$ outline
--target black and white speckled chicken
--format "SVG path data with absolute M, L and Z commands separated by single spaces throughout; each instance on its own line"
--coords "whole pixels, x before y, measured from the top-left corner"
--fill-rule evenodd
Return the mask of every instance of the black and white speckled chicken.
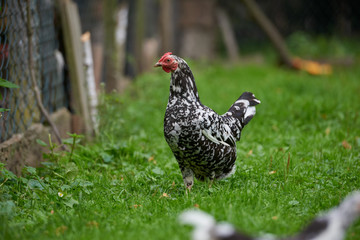
M 216 179 L 221 179 L 232 175 L 235 171 L 236 149 L 236 142 L 240 140 L 241 132 L 245 125 L 252 119 L 255 114 L 255 106 L 261 102 L 250 92 L 244 92 L 235 102 L 225 114 L 219 115 L 214 111 L 200 102 L 197 89 L 192 72 L 187 64 L 183 59 L 168 52 L 163 55 L 154 67 L 161 67 L 167 73 L 171 72 L 170 93 L 164 120 L 164 132 L 165 138 L 173 153 L 179 165 L 183 178 L 185 186 L 189 191 L 194 183 L 194 176 L 199 180 L 210 179 L 211 182 Z
M 180 223 L 192 225 L 195 227 L 192 237 L 193 240 L 275 240 L 279 239 L 284 240 L 344 240 L 347 230 L 360 216 L 360 192 L 356 191 L 348 195 L 340 205 L 317 217 L 301 231 L 293 236 L 278 238 L 272 235 L 270 235 L 259 237 L 252 237 L 240 232 L 236 231 L 232 225 L 228 223 L 217 223 L 214 218 L 206 213 L 199 210 L 185 210 L 179 217 Z

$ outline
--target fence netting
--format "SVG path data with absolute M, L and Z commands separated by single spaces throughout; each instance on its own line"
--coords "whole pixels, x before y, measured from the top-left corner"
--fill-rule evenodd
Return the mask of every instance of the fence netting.
M 33 123 L 43 123 L 45 120 L 38 108 L 34 91 L 34 87 L 32 83 L 30 71 L 34 71 L 35 78 L 41 91 L 42 102 L 49 113 L 53 112 L 62 107 L 66 107 L 68 103 L 66 98 L 63 73 L 64 60 L 58 49 L 59 43 L 57 29 L 55 25 L 54 1 L 42 0 L 23 1 L 9 0 L 0 0 L 0 77 L 18 85 L 18 89 L 0 88 L 1 94 L 3 97 L 0 101 L 0 108 L 10 109 L 1 113 L 0 122 L 0 142 L 7 140 L 17 133 L 23 132 Z M 32 68 L 29 63 L 29 54 L 33 60 Z M 30 42 L 29 40 L 28 29 L 32 31 Z M 32 52 L 29 51 L 29 43 L 31 43 Z M 28 12 L 30 12 L 30 22 L 28 22 Z

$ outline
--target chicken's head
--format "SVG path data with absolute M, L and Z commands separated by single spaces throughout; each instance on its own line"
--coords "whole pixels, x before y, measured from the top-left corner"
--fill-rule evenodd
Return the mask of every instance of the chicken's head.
M 176 70 L 178 66 L 178 63 L 175 58 L 171 55 L 172 53 L 173 52 L 168 52 L 164 54 L 154 66 L 155 67 L 159 67 L 161 66 L 164 71 L 168 73 L 171 71 L 172 72 Z

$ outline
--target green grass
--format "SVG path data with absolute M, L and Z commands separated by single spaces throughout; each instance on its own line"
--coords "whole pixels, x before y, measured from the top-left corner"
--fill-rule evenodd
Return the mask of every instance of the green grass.
M 113 95 L 102 96 L 103 102 L 100 108 L 101 130 L 95 142 L 77 146 L 73 155 L 55 153 L 47 155 L 50 160 L 41 169 L 26 168 L 22 178 L 17 178 L 4 170 L 0 180 L 0 239 L 189 239 L 191 228 L 179 225 L 177 218 L 180 212 L 195 205 L 215 216 L 217 220 L 229 222 L 247 233 L 254 235 L 269 233 L 280 235 L 289 235 L 299 230 L 318 213 L 336 205 L 350 192 L 360 188 L 360 81 L 360 70 L 350 69 L 336 69 L 332 76 L 313 77 L 302 72 L 297 72 L 266 65 L 247 65 L 226 66 L 191 63 L 195 76 L 202 102 L 220 113 L 224 113 L 243 91 L 252 91 L 263 102 L 257 108 L 257 114 L 244 131 L 238 146 L 237 170 L 234 176 L 218 182 L 209 189 L 206 183 L 196 181 L 190 195 L 186 196 L 180 172 L 174 158 L 163 137 L 163 117 L 167 102 L 170 76 L 161 70 L 139 77 L 123 96 Z M 360 239 L 360 221 L 349 229 L 348 239 Z M 351 146 L 351 150 L 343 146 L 344 140 Z M 59 198 L 58 192 L 65 194 Z
M 287 45 L 289 48 L 290 52 L 296 56 L 307 58 L 327 60 L 342 59 L 347 59 L 356 58 L 360 53 L 360 49 L 357 44 L 359 40 L 357 37 L 349 38 L 344 37 L 340 37 L 336 35 L 331 36 L 327 35 L 312 35 L 305 32 L 295 32 L 286 39 Z

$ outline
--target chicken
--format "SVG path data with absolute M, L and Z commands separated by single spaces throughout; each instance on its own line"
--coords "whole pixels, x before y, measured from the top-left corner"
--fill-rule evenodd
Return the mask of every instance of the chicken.
M 175 157 L 179 165 L 186 188 L 190 191 L 194 183 L 194 176 L 201 181 L 209 179 L 211 184 L 215 179 L 221 179 L 232 175 L 235 171 L 236 149 L 236 142 L 240 140 L 241 132 L 245 125 L 252 119 L 256 111 L 254 106 L 260 103 L 251 92 L 244 92 L 235 102 L 225 114 L 219 115 L 214 111 L 201 103 L 192 72 L 187 64 L 183 59 L 168 52 L 163 55 L 154 67 L 161 67 L 167 73 L 171 72 L 170 92 L 164 120 L 164 132 L 165 138 Z
M 193 225 L 195 228 L 193 232 L 192 240 L 263 240 L 274 240 L 278 239 L 287 240 L 340 240 L 344 239 L 347 230 L 355 220 L 357 220 L 360 216 L 360 192 L 354 192 L 347 197 L 339 206 L 332 209 L 328 212 L 315 218 L 306 228 L 299 233 L 291 237 L 280 238 L 270 235 L 254 238 L 239 232 L 229 223 L 217 223 L 213 217 L 199 210 L 188 210 L 182 213 L 179 217 L 180 223 Z

